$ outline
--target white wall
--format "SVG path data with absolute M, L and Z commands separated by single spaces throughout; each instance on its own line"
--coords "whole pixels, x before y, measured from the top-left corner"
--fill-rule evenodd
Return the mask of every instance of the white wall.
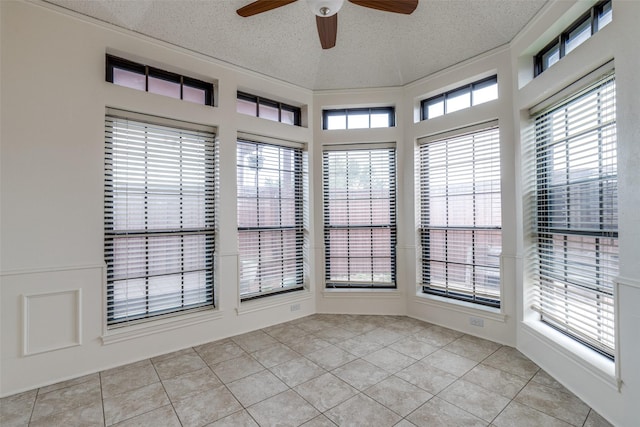
M 635 365 L 640 358 L 640 262 L 640 192 L 635 188 L 640 181 L 640 77 L 637 44 L 640 39 L 640 2 L 614 0 L 614 22 L 536 79 L 531 79 L 531 56 L 594 2 L 551 2 L 511 44 L 401 88 L 348 91 L 311 92 L 189 53 L 168 45 L 59 11 L 54 6 L 10 1 L 0 2 L 1 33 L 0 214 L 0 300 L 1 340 L 0 395 L 9 394 L 273 324 L 315 312 L 405 314 L 510 345 L 514 345 L 617 426 L 634 426 L 634 404 L 640 403 L 640 372 Z M 618 299 L 620 353 L 615 366 L 581 350 L 567 351 L 567 344 L 537 323 L 525 299 L 532 284 L 525 280 L 530 243 L 524 221 L 521 126 L 528 124 L 528 108 L 609 59 L 615 59 L 618 101 L 620 272 Z M 151 323 L 119 333 L 104 329 L 103 197 L 104 115 L 107 106 L 214 126 L 218 129 L 221 152 L 221 202 L 218 259 L 218 306 L 215 311 Z M 419 295 L 416 288 L 416 224 L 414 192 L 414 156 L 417 138 L 497 118 L 500 127 L 503 199 L 502 307 L 498 312 Z M 238 302 L 235 182 L 235 139 L 238 131 L 309 143 L 311 186 L 311 270 L 309 291 L 279 296 L 242 305 Z M 323 290 L 323 266 L 321 154 L 324 144 L 394 142 L 398 153 L 398 290 L 384 292 Z M 219 81 L 218 107 L 209 108 L 116 86 L 104 81 L 104 57 L 108 50 L 201 78 Z M 415 120 L 420 99 L 496 73 L 499 81 L 499 100 L 425 122 Z M 321 131 L 321 109 L 329 107 L 395 105 L 398 121 L 396 128 L 349 131 Z M 237 88 L 301 105 L 309 112 L 306 127 L 292 127 L 234 113 Z M 482 328 L 470 325 L 470 316 L 485 320 Z M 291 312 L 291 305 L 300 303 L 302 310 Z

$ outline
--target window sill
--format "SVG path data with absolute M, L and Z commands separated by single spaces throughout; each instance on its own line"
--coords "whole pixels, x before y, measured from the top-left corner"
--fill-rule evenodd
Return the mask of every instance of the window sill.
M 101 337 L 103 346 L 165 332 L 206 322 L 221 319 L 223 315 L 221 310 L 207 310 L 194 313 L 185 314 L 132 325 L 106 331 Z
M 325 288 L 322 293 L 324 298 L 395 298 L 399 298 L 403 296 L 403 293 L 397 289 L 393 289 L 349 288 L 333 288 L 327 289 Z
M 500 309 L 481 305 L 459 300 L 442 297 L 435 295 L 431 295 L 418 292 L 414 301 L 420 304 L 441 308 L 494 321 L 505 323 L 507 319 L 507 315 L 503 313 Z
M 310 299 L 312 294 L 306 288 L 301 290 L 282 294 L 277 294 L 257 299 L 241 302 L 236 310 L 238 315 L 242 315 L 281 306 L 299 302 Z
M 538 320 L 525 320 L 522 324 L 523 329 L 529 333 L 536 339 L 542 342 L 583 368 L 589 371 L 613 389 L 619 392 L 622 383 L 621 379 L 617 377 L 615 362 L 603 356 Z

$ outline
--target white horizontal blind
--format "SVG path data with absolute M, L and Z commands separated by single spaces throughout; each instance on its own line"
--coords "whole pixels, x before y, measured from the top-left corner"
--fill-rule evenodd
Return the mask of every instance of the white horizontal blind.
M 540 313 L 542 320 L 613 359 L 615 346 L 613 282 L 618 273 L 618 241 L 616 105 L 614 74 L 609 74 L 596 83 L 560 104 L 535 116 L 535 135 L 530 142 L 536 146 L 535 223 L 535 234 L 537 242 L 539 293 L 533 308 Z
M 213 307 L 215 220 L 215 135 L 211 132 L 155 124 L 108 115 L 105 119 L 105 256 L 107 267 L 107 322 L 111 326 L 191 309 Z
M 372 149 L 332 150 L 324 151 L 323 161 L 325 262 L 325 278 L 327 287 L 395 287 L 396 271 L 396 166 L 395 148 L 374 148 Z
M 238 226 L 240 265 L 240 294 L 242 301 L 270 294 L 302 289 L 304 280 L 304 215 L 303 192 L 303 149 L 286 146 L 239 140 L 237 144 L 237 180 Z
M 423 292 L 496 307 L 500 306 L 501 205 L 499 128 L 491 128 L 438 140 L 420 140 L 419 161 L 421 266 Z

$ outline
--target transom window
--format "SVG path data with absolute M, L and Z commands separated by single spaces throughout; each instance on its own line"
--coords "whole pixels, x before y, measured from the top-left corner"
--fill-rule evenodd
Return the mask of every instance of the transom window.
M 534 58 L 534 76 L 538 75 L 556 63 L 563 57 L 570 52 L 612 21 L 612 0 L 606 0 L 598 3 L 573 23 L 554 40 L 537 54 Z
M 273 294 L 302 289 L 304 284 L 304 206 L 303 187 L 306 170 L 303 147 L 293 147 L 239 140 L 237 144 L 237 176 L 238 230 L 240 265 L 240 291 L 241 301 Z
M 326 286 L 330 288 L 396 288 L 396 171 L 395 148 L 337 149 L 324 150 L 323 159 L 324 214 L 325 270 Z
M 421 101 L 421 120 L 427 120 L 487 102 L 498 98 L 498 89 L 497 76 L 492 76 L 449 91 Z
M 502 245 L 501 218 L 500 151 L 499 128 L 489 128 L 443 139 L 427 138 L 420 141 L 419 156 L 421 274 L 422 290 L 426 293 L 496 307 L 500 307 L 500 260 Z
M 113 56 L 106 55 L 106 81 L 122 86 L 153 93 L 204 105 L 213 106 L 213 84 L 189 77 L 144 65 Z
M 535 135 L 530 143 L 535 147 L 535 209 L 533 219 L 538 259 L 538 292 L 534 307 L 539 313 L 542 321 L 610 358 L 614 358 L 615 342 L 615 309 L 613 285 L 618 269 L 617 149 L 615 81 L 613 74 L 609 74 L 578 93 L 569 95 L 557 105 L 534 115 Z
M 323 129 L 328 130 L 353 129 L 376 128 L 395 127 L 395 109 L 392 107 L 377 107 L 375 108 L 365 108 L 337 109 L 323 110 Z
M 242 92 L 237 92 L 237 112 L 243 114 L 292 125 L 301 126 L 301 108 L 276 101 Z
M 213 308 L 215 229 L 215 170 L 216 166 L 215 135 L 211 129 L 197 128 L 193 125 L 142 116 L 131 118 L 129 113 L 110 111 L 105 120 L 106 147 L 105 162 L 105 258 L 107 266 L 107 324 L 113 326 L 194 309 Z

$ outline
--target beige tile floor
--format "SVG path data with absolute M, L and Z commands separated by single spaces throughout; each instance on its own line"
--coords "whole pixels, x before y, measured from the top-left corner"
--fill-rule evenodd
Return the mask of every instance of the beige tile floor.
M 135 363 L 5 398 L 0 401 L 0 422 L 2 426 L 205 426 L 400 426 L 492 426 L 496 427 L 609 426 L 606 421 L 516 349 L 402 316 L 369 316 L 317 314 L 290 322 Z

